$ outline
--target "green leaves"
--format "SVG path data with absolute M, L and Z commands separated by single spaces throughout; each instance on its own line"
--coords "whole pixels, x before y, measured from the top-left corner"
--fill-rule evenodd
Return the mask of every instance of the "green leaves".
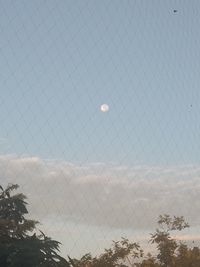
M 171 217 L 170 215 L 165 214 L 159 216 L 158 223 L 160 229 L 156 229 L 155 233 L 151 234 L 151 243 L 153 243 L 157 244 L 158 253 L 157 258 L 160 261 L 161 265 L 166 267 L 170 266 L 170 267 L 174 266 L 176 258 L 175 257 L 175 253 L 177 249 L 179 246 L 176 240 L 170 237 L 170 231 L 180 231 L 188 227 L 189 227 L 189 225 L 184 219 L 181 215 L 180 217 L 175 216 Z
M 27 208 L 26 195 L 19 193 L 13 195 L 13 191 L 18 189 L 18 185 L 10 185 L 4 190 L 0 185 L 0 266 L 5 267 L 131 267 L 195 267 L 200 266 L 200 249 L 197 247 L 189 247 L 185 244 L 177 241 L 171 235 L 171 231 L 180 231 L 189 227 L 183 216 L 171 216 L 167 214 L 160 215 L 158 219 L 158 228 L 151 235 L 150 243 L 157 245 L 157 255 L 153 258 L 149 253 L 145 258 L 143 251 L 138 243 L 134 242 L 130 242 L 127 238 L 121 238 L 121 240 L 112 242 L 112 246 L 104 251 L 101 255 L 94 257 L 89 253 L 84 255 L 80 260 L 72 259 L 68 256 L 69 262 L 59 255 L 59 242 L 48 237 L 41 231 L 38 236 L 35 231 L 38 222 L 34 220 L 25 219 L 28 212 Z
M 160 215 L 158 221 L 158 223 L 163 229 L 165 224 L 166 227 L 167 225 L 167 229 L 165 230 L 170 231 L 176 230 L 180 231 L 184 229 L 189 227 L 189 224 L 186 222 L 185 221 L 183 216 L 177 217 L 178 216 L 169 217 L 171 216 L 166 214 L 164 215 Z
M 111 248 L 107 249 L 105 249 L 103 253 L 98 257 L 96 257 L 92 258 L 91 254 L 87 254 L 83 256 L 80 260 L 73 260 L 69 258 L 73 267 L 84 267 L 88 266 L 95 267 L 124 267 L 133 266 L 134 262 L 134 260 L 139 258 L 143 256 L 143 251 L 140 247 L 138 243 L 132 243 L 126 238 L 122 237 L 120 241 L 113 241 L 112 246 Z
M 119 241 L 113 241 L 111 248 L 105 249 L 103 253 L 99 256 L 93 258 L 90 253 L 85 255 L 79 260 L 72 260 L 69 256 L 70 262 L 72 267 L 139 267 L 193 267 L 200 266 L 200 249 L 196 250 L 196 257 L 194 252 L 185 245 L 178 243 L 178 241 L 174 239 L 170 236 L 171 231 L 180 231 L 190 226 L 186 223 L 183 217 L 171 216 L 165 214 L 159 216 L 158 221 L 158 228 L 151 236 L 150 242 L 156 245 L 158 254 L 154 257 L 150 255 L 152 254 L 147 254 L 147 257 L 144 257 L 144 253 L 138 243 L 134 243 L 130 242 L 127 238 L 123 238 Z M 197 265 L 192 265 L 192 262 L 196 264 Z M 184 266 L 184 262 L 188 264 Z
M 69 263 L 65 259 L 58 255 L 60 243 L 46 236 L 42 231 L 40 236 L 35 233 L 32 235 L 29 234 L 34 231 L 38 222 L 34 220 L 29 220 L 24 217 L 28 212 L 26 206 L 28 202 L 25 202 L 26 196 L 23 194 L 18 194 L 12 195 L 12 191 L 18 189 L 18 185 L 9 185 L 5 190 L 0 186 L 1 193 L 0 194 L 0 266 L 7 267 L 70 267 Z

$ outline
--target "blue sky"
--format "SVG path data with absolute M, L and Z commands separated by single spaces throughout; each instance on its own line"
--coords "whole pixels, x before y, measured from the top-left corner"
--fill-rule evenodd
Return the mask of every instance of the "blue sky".
M 70 161 L 87 162 L 105 161 L 132 164 L 136 162 L 156 164 L 199 163 L 200 140 L 199 105 L 200 96 L 198 71 L 200 67 L 199 47 L 200 43 L 199 30 L 200 24 L 199 1 L 31 1 L 1 1 L 0 20 L 0 81 L 1 101 L 0 105 L 1 137 L 7 139 L 6 145 L 1 144 L 1 153 L 13 153 L 37 155 L 47 158 L 59 158 Z M 100 112 L 99 107 L 103 102 L 109 104 L 111 110 L 105 114 Z M 175 8 L 178 13 L 172 13 Z

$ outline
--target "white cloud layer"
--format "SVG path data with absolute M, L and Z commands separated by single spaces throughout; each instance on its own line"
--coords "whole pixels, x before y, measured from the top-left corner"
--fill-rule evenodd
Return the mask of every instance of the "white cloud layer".
M 121 228 L 134 228 L 132 227 L 146 228 L 152 225 L 158 215 L 163 213 L 167 213 L 186 216 L 193 224 L 199 223 L 200 219 L 200 166 L 173 166 L 169 167 L 139 166 L 130 167 L 113 165 L 99 164 L 94 164 L 82 166 L 62 161 L 46 161 L 36 157 L 19 157 L 12 155 L 0 156 L 1 184 L 5 185 L 8 183 L 18 183 L 29 197 L 32 211 L 35 215 L 52 216 L 56 215 L 70 221 Z
M 191 225 L 196 226 L 200 224 L 200 166 L 189 165 L 185 166 L 120 166 L 112 164 L 97 163 L 88 165 L 82 165 L 74 164 L 63 161 L 54 161 L 46 160 L 36 157 L 9 155 L 0 155 L 0 184 L 5 186 L 9 183 L 16 183 L 20 185 L 21 191 L 27 195 L 31 213 L 31 216 L 48 225 L 49 229 L 56 232 L 58 225 L 62 232 L 66 225 L 86 226 L 111 229 L 119 229 L 139 231 L 146 231 L 155 227 L 155 222 L 159 214 L 167 213 L 177 215 L 184 215 Z

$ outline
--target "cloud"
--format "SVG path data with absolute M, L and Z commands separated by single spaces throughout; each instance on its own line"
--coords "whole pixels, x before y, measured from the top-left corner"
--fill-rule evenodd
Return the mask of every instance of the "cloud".
M 51 237 L 62 242 L 63 246 L 62 252 L 64 256 L 68 254 L 78 257 L 90 251 L 94 254 L 100 254 L 104 247 L 109 247 L 111 240 L 117 240 L 122 236 L 126 236 L 135 241 L 140 241 L 143 247 L 149 247 L 145 243 L 151 233 L 155 228 L 158 215 L 166 213 L 174 215 L 183 215 L 192 227 L 189 231 L 177 237 L 182 240 L 199 240 L 199 236 L 196 235 L 200 221 L 200 214 L 199 210 L 200 204 L 200 166 L 187 165 L 181 166 L 147 166 L 143 165 L 129 166 L 121 166 L 113 164 L 95 163 L 84 165 L 58 160 L 47 160 L 37 157 L 10 155 L 0 155 L 0 184 L 5 187 L 8 183 L 16 183 L 20 185 L 20 189 L 28 198 L 30 217 L 41 222 L 40 228 Z
M 174 239 L 182 241 L 195 241 L 195 240 L 199 241 L 200 239 L 200 235 L 192 234 L 184 234 L 182 235 L 176 235 L 172 236 Z
M 17 183 L 21 186 L 21 191 L 27 195 L 32 218 L 38 219 L 42 223 L 48 222 L 48 228 L 57 232 L 57 225 L 55 221 L 62 225 L 61 232 L 68 225 L 75 225 L 77 230 L 79 226 L 83 229 L 85 224 L 85 229 L 92 228 L 119 230 L 122 232 L 130 230 L 144 232 L 154 229 L 156 220 L 159 214 L 167 213 L 175 215 L 183 215 L 193 227 L 199 225 L 200 221 L 200 166 L 196 165 L 172 166 L 121 166 L 113 164 L 95 163 L 85 165 L 81 165 L 63 161 L 45 160 L 37 157 L 10 155 L 0 155 L 0 171 L 1 173 L 0 182 L 4 187 L 8 183 Z

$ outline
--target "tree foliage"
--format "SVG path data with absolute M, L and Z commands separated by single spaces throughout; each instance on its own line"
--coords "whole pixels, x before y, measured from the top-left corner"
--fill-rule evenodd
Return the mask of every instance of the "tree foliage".
M 50 267 L 68 267 L 69 265 L 67 261 L 58 254 L 59 248 L 60 243 L 46 236 L 42 232 L 38 235 L 32 231 L 36 230 L 37 221 L 26 219 L 25 215 L 28 213 L 26 206 L 27 206 L 26 197 L 25 195 L 20 193 L 16 194 L 12 194 L 14 190 L 18 189 L 18 185 L 9 185 L 5 190 L 0 186 L 1 193 L 0 194 L 0 266 L 3 267 Z
M 83 256 L 80 260 L 71 260 L 72 266 L 81 267 L 89 266 L 94 267 L 105 267 L 103 266 L 112 267 L 125 267 L 129 265 L 133 264 L 134 260 L 139 258 L 143 256 L 143 251 L 140 247 L 138 243 L 133 243 L 129 242 L 129 240 L 125 238 L 121 238 L 121 240 L 119 241 L 113 241 L 112 247 L 108 249 L 105 249 L 104 253 L 97 257 L 92 258 L 91 254 L 87 254 Z
M 157 222 L 158 226 L 154 233 L 151 234 L 150 243 L 156 245 L 155 255 L 153 256 L 148 252 L 146 256 L 143 250 L 137 242 L 131 242 L 126 238 L 122 238 L 118 241 L 113 241 L 111 247 L 104 250 L 104 252 L 98 256 L 93 257 L 90 253 L 86 254 L 79 259 L 72 259 L 69 255 L 67 260 L 59 255 L 59 249 L 60 243 L 48 237 L 41 231 L 36 231 L 38 222 L 34 220 L 27 219 L 26 216 L 28 214 L 26 196 L 21 193 L 12 193 L 18 189 L 18 185 L 10 185 L 4 190 L 0 185 L 0 266 L 3 267 L 200 267 L 200 248 L 196 246 L 189 246 L 185 243 L 178 241 L 172 236 L 172 232 L 182 231 L 190 226 L 182 216 L 171 216 L 167 214 L 160 215 Z
M 127 239 L 123 239 L 117 242 L 113 240 L 113 245 L 111 249 L 106 249 L 104 253 L 98 257 L 92 257 L 91 254 L 87 254 L 79 260 L 70 260 L 73 267 L 118 267 L 186 267 L 200 267 L 200 250 L 197 246 L 192 248 L 187 246 L 186 244 L 176 240 L 171 236 L 171 232 L 176 231 L 181 231 L 190 226 L 181 215 L 180 217 L 175 216 L 171 217 L 172 216 L 166 215 L 160 215 L 158 219 L 158 227 L 155 232 L 151 234 L 150 243 L 156 244 L 157 252 L 153 257 L 149 252 L 145 257 L 143 251 L 137 243 L 132 243 Z
M 161 266 L 167 267 L 169 266 L 173 266 L 175 262 L 175 252 L 178 247 L 178 244 L 176 240 L 171 237 L 170 232 L 173 231 L 180 231 L 190 226 L 189 225 L 189 224 L 185 222 L 184 218 L 182 216 L 180 217 L 169 217 L 171 216 L 164 214 L 166 215 L 160 215 L 158 221 L 159 228 L 155 230 L 157 231 L 151 235 L 151 242 L 156 244 L 157 245 L 158 253 L 157 257 L 161 264 Z

